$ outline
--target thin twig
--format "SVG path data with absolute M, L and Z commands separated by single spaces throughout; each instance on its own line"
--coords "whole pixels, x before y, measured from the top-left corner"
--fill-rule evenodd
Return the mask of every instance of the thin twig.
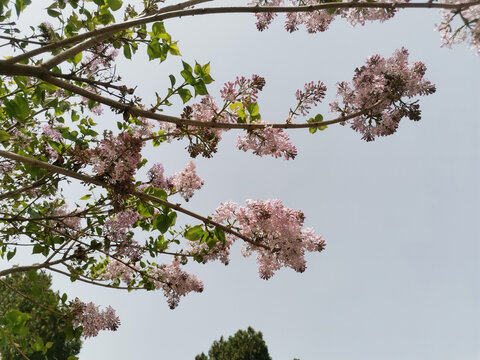
M 1 283 L 8 288 L 27 300 L 36 305 L 48 311 L 60 316 L 64 316 L 63 315 L 62 313 L 57 311 L 42 304 L 33 299 L 29 296 L 23 293 L 19 290 L 7 282 L 1 279 L 0 278 L 0 283 Z

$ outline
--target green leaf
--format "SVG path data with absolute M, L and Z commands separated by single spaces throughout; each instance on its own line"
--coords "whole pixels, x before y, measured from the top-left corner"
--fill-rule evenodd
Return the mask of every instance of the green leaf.
M 318 124 L 315 126 L 317 127 L 311 127 L 309 128 L 309 132 L 313 134 L 318 130 L 324 131 L 327 127 L 327 125 L 319 125 L 318 123 L 324 122 L 323 121 L 323 116 L 320 114 L 318 114 L 314 117 L 316 118 L 311 118 L 307 120 L 307 123 L 313 124 L 314 123 Z
M 47 9 L 47 12 L 49 16 L 54 17 L 59 17 L 61 14 L 61 12 L 51 9 Z
M 90 199 L 92 195 L 91 194 L 87 194 L 87 195 L 81 197 L 80 200 L 86 200 Z
M 137 209 L 140 215 L 144 217 L 151 217 L 154 213 L 153 207 L 151 205 L 141 202 L 140 201 L 137 205 Z
M 188 102 L 192 97 L 190 90 L 182 88 L 179 88 L 178 91 L 179 95 L 184 103 Z
M 162 52 L 159 42 L 158 44 L 158 40 L 154 39 L 156 40 L 153 40 L 148 44 L 147 53 L 149 57 L 149 60 L 153 60 L 161 57 Z
M 204 80 L 199 80 L 192 86 L 194 86 L 195 92 L 195 96 L 200 95 L 207 95 L 208 93 L 208 91 L 204 82 L 202 81 Z
M 202 69 L 200 65 L 200 63 L 199 65 L 196 61 L 194 69 L 194 73 L 197 75 L 201 75 L 202 73 Z
M 176 80 L 174 76 L 175 75 L 169 75 L 169 78 L 171 83 L 172 89 L 175 84 L 176 82 Z
M 164 189 L 158 188 L 152 187 L 154 186 L 150 186 L 143 192 L 147 192 L 146 193 L 154 196 L 159 198 L 163 200 L 166 200 L 168 196 L 168 195 Z
M 174 226 L 176 222 L 177 217 L 177 213 L 172 211 L 168 214 L 168 216 L 170 220 L 170 226 Z
M 238 123 L 245 123 L 247 118 L 246 113 L 245 113 L 243 104 L 239 102 L 235 102 L 237 103 L 234 103 L 229 106 L 230 110 L 236 113 L 238 117 Z
M 4 130 L 0 130 L 0 142 L 8 141 L 11 137 L 11 135 L 5 131 Z
M 58 97 L 54 96 L 48 96 L 50 97 L 46 97 L 44 103 L 44 107 L 54 107 L 58 106 Z
M 22 89 L 24 89 L 28 84 L 28 77 L 26 76 L 15 76 L 14 79 L 15 83 Z
M 156 37 L 159 37 L 161 33 L 162 34 L 166 33 L 166 31 L 163 22 L 155 22 L 152 27 L 152 31 Z
M 153 225 L 155 229 L 157 229 L 163 234 L 168 230 L 171 224 L 171 220 L 167 214 L 158 214 L 154 217 L 153 221 Z
M 82 52 L 77 53 L 72 59 L 71 59 L 74 65 L 76 65 L 81 61 L 83 56 L 82 57 Z
M 203 78 L 202 78 L 205 83 L 205 84 L 209 84 L 213 82 L 215 80 L 209 75 L 204 75 Z
M 168 48 L 168 52 L 172 55 L 176 56 L 180 56 L 181 54 L 179 50 L 178 46 L 176 42 L 169 44 Z
M 190 228 L 185 232 L 184 237 L 188 240 L 193 241 L 197 241 L 201 239 L 204 233 L 203 226 L 201 225 L 197 225 Z
M 223 243 L 227 242 L 226 241 L 226 238 L 224 230 L 217 228 L 216 227 L 214 233 L 217 239 Z
M 20 326 L 22 326 L 30 317 L 31 316 L 27 314 L 19 311 L 20 310 L 11 310 L 6 313 L 5 317 L 8 322 L 13 325 Z
M 201 242 L 203 242 L 207 244 L 207 245 L 210 249 L 214 247 L 215 246 L 217 242 L 215 238 L 211 232 L 205 232 L 205 233 L 203 237 Z
M 205 78 L 205 76 L 210 74 L 210 63 L 208 63 L 202 66 L 202 74 Z
M 125 44 L 123 47 L 123 51 L 125 58 L 130 59 L 131 59 L 132 55 L 131 50 L 129 44 Z
M 17 94 L 13 100 L 6 102 L 5 107 L 7 112 L 11 117 L 16 119 L 20 122 L 24 122 L 30 113 L 30 108 L 28 103 L 23 96 Z
M 122 0 L 106 0 L 108 6 L 114 11 L 115 11 L 121 8 L 122 4 Z
M 7 260 L 10 260 L 15 256 L 16 252 L 16 248 L 13 250 L 8 252 L 7 255 Z
M 180 73 L 181 75 L 189 85 L 195 85 L 196 81 L 195 78 L 192 73 L 187 70 L 182 70 Z
M 35 342 L 32 345 L 32 349 L 35 351 L 42 351 L 44 348 L 44 343 L 42 338 L 38 337 L 37 337 Z
M 192 68 L 189 64 L 182 60 L 182 62 L 184 70 L 188 71 L 188 72 L 192 73 L 193 69 Z
M 36 254 L 41 253 L 44 251 L 44 247 L 43 246 L 39 244 L 35 244 L 32 251 L 32 254 Z
M 247 108 L 247 109 L 252 117 L 255 117 L 259 115 L 259 107 L 257 103 L 255 102 L 251 103 Z

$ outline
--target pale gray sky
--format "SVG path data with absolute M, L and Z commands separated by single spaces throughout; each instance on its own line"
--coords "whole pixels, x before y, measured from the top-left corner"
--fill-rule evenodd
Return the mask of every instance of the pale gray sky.
M 237 247 L 228 268 L 220 264 L 193 265 L 189 268 L 205 282 L 205 292 L 184 297 L 176 310 L 170 310 L 161 292 L 122 293 L 57 279 L 54 285 L 72 297 L 115 308 L 122 321 L 118 332 L 103 332 L 97 338 L 86 340 L 79 359 L 172 359 L 187 360 L 208 349 L 213 340 L 250 325 L 263 333 L 273 360 L 352 360 L 423 360 L 480 359 L 479 232 L 480 198 L 479 194 L 480 80 L 479 57 L 462 45 L 452 50 L 440 48 L 440 36 L 433 30 L 440 17 L 437 11 L 402 11 L 391 21 L 354 28 L 338 19 L 325 34 L 308 35 L 303 30 L 291 35 L 284 30 L 281 17 L 264 33 L 256 32 L 253 15 L 209 16 L 166 21 L 166 28 L 178 42 L 185 61 L 211 62 L 212 74 L 216 81 L 211 87 L 211 94 L 216 96 L 223 83 L 241 75 L 259 74 L 266 78 L 267 84 L 259 99 L 264 121 L 283 122 L 294 101 L 294 92 L 310 80 L 322 80 L 328 87 L 327 101 L 316 109 L 329 119 L 328 102 L 334 98 L 336 81 L 351 80 L 355 68 L 363 65 L 366 57 L 376 53 L 389 57 L 397 47 L 409 48 L 411 61 L 423 61 L 427 67 L 426 77 L 437 85 L 437 93 L 421 100 L 423 119 L 419 122 L 403 121 L 395 135 L 367 143 L 348 127 L 335 126 L 314 135 L 300 129 L 290 133 L 300 154 L 293 162 L 259 157 L 235 150 L 236 133 L 226 135 L 214 159 L 197 159 L 197 171 L 205 180 L 205 187 L 186 205 L 190 209 L 209 215 L 220 202 L 230 199 L 240 203 L 249 198 L 281 198 L 286 206 L 304 211 L 307 224 L 325 237 L 328 248 L 322 253 L 308 256 L 307 272 L 300 274 L 284 269 L 267 281 L 258 278 L 255 260 L 242 258 Z M 166 88 L 168 74 L 180 71 L 180 59 L 173 58 L 164 65 L 142 63 L 139 55 L 133 63 L 119 66 L 128 69 L 124 79 L 139 87 L 140 94 L 148 101 L 154 92 Z M 149 150 L 153 162 L 163 162 L 168 174 L 181 170 L 189 160 L 181 142 Z M 107 111 L 100 121 L 115 124 L 116 115 Z

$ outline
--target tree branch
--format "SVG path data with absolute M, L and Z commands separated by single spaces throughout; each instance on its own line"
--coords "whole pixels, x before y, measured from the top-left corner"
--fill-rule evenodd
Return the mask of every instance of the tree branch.
M 48 182 L 47 181 L 46 176 L 43 176 L 43 177 L 36 181 L 32 184 L 6 193 L 0 194 L 0 200 L 14 196 L 43 185 Z
M 156 21 L 155 18 L 166 12 L 169 12 L 179 10 L 202 3 L 214 0 L 189 0 L 184 2 L 162 8 L 155 12 L 155 15 L 150 15 L 137 19 L 118 24 L 111 25 L 72 37 L 64 39 L 27 52 L 3 61 L 10 64 L 17 63 L 21 61 L 46 52 L 55 50 L 59 48 L 66 47 L 75 44 L 92 37 L 96 37 L 100 38 L 101 35 L 110 34 L 124 30 L 134 26 L 141 25 L 151 22 Z M 145 21 L 144 19 L 150 19 Z
M 144 288 L 132 288 L 121 286 L 115 286 L 107 284 L 100 283 L 90 279 L 85 279 L 77 276 L 76 280 L 87 283 L 93 285 L 109 288 L 117 289 L 122 290 L 147 290 Z M 52 267 L 48 267 L 46 268 L 50 270 L 69 277 L 72 277 L 72 274 L 66 272 Z
M 13 346 L 22 357 L 22 358 L 26 360 L 30 360 L 21 349 L 17 343 L 15 343 L 4 331 L 4 334 L 9 343 Z
M 48 171 L 61 174 L 84 182 L 94 184 L 109 189 L 115 188 L 114 186 L 105 182 L 90 176 L 85 175 L 66 169 L 38 160 L 2 150 L 0 150 L 0 156 L 19 162 L 42 168 Z M 130 194 L 138 198 L 163 205 L 199 220 L 206 224 L 214 226 L 243 240 L 255 246 L 269 249 L 265 245 L 257 243 L 234 230 L 210 219 L 183 208 L 179 204 L 174 204 L 149 194 L 144 193 L 137 191 L 132 191 Z M 2 274 L 0 271 L 0 277 Z
M 22 297 L 34 304 L 48 311 L 60 316 L 61 316 L 65 315 L 63 314 L 36 301 L 29 296 L 23 293 L 13 286 L 9 284 L 5 281 L 1 279 L 0 278 L 0 283 L 7 287 Z
M 63 258 L 61 259 L 50 262 L 45 262 L 41 264 L 32 265 L 24 266 L 16 266 L 9 269 L 4 270 L 0 271 L 0 277 L 19 272 L 24 272 L 32 270 L 36 270 L 61 263 L 69 259 L 65 259 Z
M 480 4 L 480 0 L 472 1 L 458 4 L 440 3 L 432 3 L 428 2 L 422 3 L 360 3 L 355 1 L 342 3 L 335 2 L 304 6 L 264 6 L 216 7 L 179 10 L 191 5 L 184 4 L 197 4 L 213 0 L 194 0 L 160 9 L 155 14 L 117 24 L 112 25 L 49 44 L 3 61 L 9 64 L 16 63 L 40 54 L 46 52 L 71 45 L 93 37 L 99 39 L 104 35 L 108 35 L 136 26 L 158 21 L 162 21 L 168 19 L 189 16 L 213 14 L 240 13 L 278 13 L 301 12 L 309 12 L 321 10 L 355 8 L 378 8 L 391 9 L 424 8 L 428 9 L 433 8 L 452 10 L 459 11 L 466 8 Z M 76 54 L 69 53 L 68 58 Z
M 72 74 L 61 74 L 53 72 L 49 72 L 49 75 L 56 77 L 74 81 L 81 82 L 91 85 L 96 86 L 101 86 L 107 88 L 111 88 L 119 91 L 123 93 L 128 93 L 133 92 L 133 89 L 126 87 L 128 86 L 122 85 L 117 85 L 113 84 L 110 82 L 100 81 L 82 77 L 76 76 Z
M 3 65 L 3 71 L 8 72 L 8 75 L 28 75 L 37 77 L 47 82 L 72 92 L 116 109 L 122 112 L 126 111 L 132 115 L 175 124 L 181 126 L 185 126 L 189 125 L 199 127 L 205 127 L 223 129 L 240 129 L 247 130 L 264 129 L 267 127 L 287 129 L 311 128 L 319 126 L 331 125 L 337 123 L 343 122 L 361 115 L 367 112 L 377 105 L 371 107 L 347 116 L 340 117 L 327 121 L 297 124 L 291 123 L 259 124 L 252 123 L 246 124 L 237 123 L 203 122 L 194 120 L 182 119 L 177 117 L 155 113 L 137 108 L 132 107 L 129 105 L 95 93 L 78 86 L 62 80 L 48 74 L 44 69 L 33 66 L 12 64 L 14 65 Z M 0 61 L 0 74 L 2 71 L 2 65 Z

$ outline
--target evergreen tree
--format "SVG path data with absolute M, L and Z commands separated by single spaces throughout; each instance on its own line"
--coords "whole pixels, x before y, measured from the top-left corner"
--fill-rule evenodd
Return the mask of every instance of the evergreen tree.
M 0 280 L 0 319 L 5 318 L 10 311 L 18 311 L 28 316 L 27 324 L 29 333 L 22 335 L 23 339 L 15 339 L 0 341 L 0 359 L 5 360 L 24 360 L 25 358 L 12 343 L 24 340 L 31 344 L 27 355 L 30 360 L 64 360 L 79 353 L 81 346 L 81 341 L 78 337 L 68 340 L 64 330 L 69 325 L 66 319 L 58 316 L 62 309 L 63 304 L 59 294 L 51 289 L 51 277 L 43 272 L 31 271 L 27 273 L 17 272 Z M 38 345 L 39 337 L 43 346 L 36 347 L 35 341 Z M 46 351 L 34 351 L 43 347 Z
M 261 332 L 256 332 L 251 326 L 246 330 L 240 330 L 226 340 L 222 336 L 218 341 L 214 341 L 208 353 L 208 357 L 203 353 L 195 357 L 195 360 L 272 360 L 268 352 L 268 348 L 264 340 Z

